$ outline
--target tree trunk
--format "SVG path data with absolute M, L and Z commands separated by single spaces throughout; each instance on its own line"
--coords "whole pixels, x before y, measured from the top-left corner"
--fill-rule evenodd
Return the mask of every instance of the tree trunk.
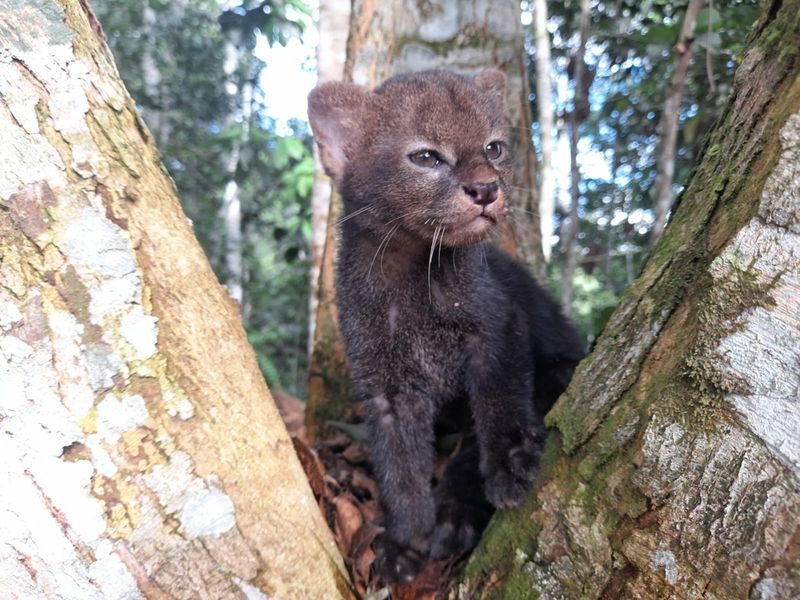
M 549 439 L 541 479 L 526 505 L 497 515 L 468 566 L 464 580 L 452 595 L 464 598 L 564 598 L 787 599 L 800 597 L 800 405 L 800 50 L 800 0 L 770 2 L 753 30 L 735 80 L 730 103 L 707 142 L 704 155 L 675 210 L 675 215 L 637 281 L 629 288 L 590 357 L 581 363 L 571 384 L 547 419 L 558 430 Z
M 542 157 L 540 172 L 539 205 L 543 260 L 548 263 L 551 257 L 555 204 L 555 175 L 553 163 L 553 132 L 555 125 L 555 119 L 552 98 L 550 39 L 547 29 L 547 0 L 534 0 L 533 5 L 534 28 L 536 55 L 536 93 L 540 130 L 541 153 Z
M 232 298 L 243 308 L 243 286 L 244 278 L 241 191 L 236 177 L 241 158 L 242 148 L 248 143 L 253 96 L 253 83 L 249 78 L 249 72 L 244 79 L 240 73 L 241 54 L 237 45 L 242 34 L 238 28 L 233 28 L 226 32 L 224 69 L 226 78 L 225 87 L 229 99 L 230 113 L 225 126 L 232 128 L 240 123 L 240 133 L 232 142 L 230 152 L 225 160 L 225 169 L 228 178 L 225 185 L 220 210 L 225 233 L 224 244 L 225 285 Z
M 141 58 L 143 89 L 148 106 L 142 111 L 142 115 L 148 125 L 150 131 L 154 137 L 158 147 L 165 148 L 170 136 L 169 107 L 165 106 L 166 98 L 161 89 L 162 77 L 156 56 L 159 51 L 156 47 L 156 40 L 153 30 L 158 18 L 156 13 L 147 0 L 142 5 L 142 29 L 141 34 L 145 41 L 143 47 Z
M 96 19 L 83 1 L 0 4 L 0 133 L 0 457 L 0 589 L 10 598 L 335 598 L 350 595 L 342 563 L 249 347 L 235 306 L 217 282 L 183 214 L 151 138 L 120 81 Z
M 651 232 L 651 244 L 655 244 L 663 232 L 672 203 L 672 187 L 674 179 L 675 156 L 677 144 L 680 105 L 693 54 L 693 41 L 697 18 L 700 11 L 707 4 L 707 0 L 691 0 L 688 5 L 675 50 L 676 54 L 672 75 L 667 89 L 664 107 L 657 130 L 660 135 L 656 169 L 656 178 L 654 186 L 654 223 Z
M 508 0 L 499 3 L 481 0 L 467 4 L 451 0 L 440 0 L 419 5 L 395 0 L 380 3 L 358 0 L 353 3 L 344 80 L 371 87 L 396 74 L 425 69 L 448 69 L 467 74 L 475 74 L 484 68 L 494 66 L 504 71 L 508 79 L 508 102 L 512 142 L 516 153 L 514 193 L 508 202 L 513 214 L 514 228 L 509 222 L 498 244 L 511 254 L 516 253 L 535 270 L 542 264 L 540 227 L 538 217 L 538 196 L 535 186 L 536 159 L 530 138 L 530 113 L 527 69 L 522 40 L 519 3 Z M 329 220 L 321 277 L 320 300 L 310 372 L 307 424 L 310 434 L 326 420 L 344 416 L 354 400 L 347 381 L 347 370 L 343 347 L 338 335 L 333 280 L 335 222 L 341 213 L 340 202 L 334 199 Z
M 585 62 L 586 46 L 588 40 L 590 16 L 588 0 L 580 0 L 579 37 L 579 46 L 576 53 L 572 56 L 574 89 L 573 107 L 569 115 L 570 179 L 570 202 L 569 213 L 562 228 L 564 257 L 560 283 L 561 289 L 561 304 L 564 315 L 572 316 L 573 282 L 577 265 L 577 257 L 579 248 L 578 239 L 580 229 L 579 214 L 580 188 L 580 170 L 578 162 L 578 144 L 580 137 L 580 126 L 588 114 L 589 107 L 588 96 L 588 75 Z
M 318 25 L 319 44 L 317 49 L 318 77 L 319 81 L 341 81 L 344 75 L 344 67 L 350 15 L 350 0 L 320 0 Z M 316 316 L 319 303 L 319 286 L 321 267 L 323 259 L 332 191 L 330 180 L 324 172 L 315 145 L 314 150 L 315 171 L 311 202 L 312 208 L 312 234 L 310 267 L 309 322 L 308 353 L 311 357 L 316 328 Z

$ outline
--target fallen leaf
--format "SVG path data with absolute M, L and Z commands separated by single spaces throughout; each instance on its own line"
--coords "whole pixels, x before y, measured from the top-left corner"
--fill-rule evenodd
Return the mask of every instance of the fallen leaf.
M 373 479 L 369 477 L 361 470 L 354 470 L 352 474 L 352 483 L 354 487 L 363 490 L 369 494 L 369 499 L 377 499 L 379 495 L 379 492 L 377 484 Z
M 343 555 L 347 556 L 351 555 L 350 551 L 352 544 L 353 537 L 361 527 L 363 523 L 363 518 L 361 512 L 352 500 L 344 495 L 340 495 L 333 499 L 333 505 L 336 511 L 335 524 L 336 522 L 336 536 Z
M 325 469 L 316 452 L 309 447 L 303 440 L 298 437 L 291 437 L 296 453 L 314 494 L 318 497 L 326 497 L 330 496 L 325 480 Z

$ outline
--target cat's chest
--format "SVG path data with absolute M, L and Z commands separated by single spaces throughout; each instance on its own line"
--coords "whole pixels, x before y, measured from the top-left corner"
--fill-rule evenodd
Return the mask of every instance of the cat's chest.
M 366 370 L 426 378 L 437 386 L 455 386 L 471 343 L 480 333 L 480 320 L 471 308 L 473 304 L 460 287 L 438 281 L 432 277 L 429 285 L 427 280 L 380 289 L 356 288 L 354 293 L 348 295 L 350 301 L 341 303 L 340 313 L 345 329 L 351 360 L 362 364 Z

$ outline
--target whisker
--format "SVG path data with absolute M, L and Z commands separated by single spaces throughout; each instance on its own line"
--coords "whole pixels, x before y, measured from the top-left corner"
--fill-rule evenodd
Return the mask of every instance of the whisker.
M 385 280 L 385 274 L 383 268 L 383 260 L 391 238 L 401 225 L 398 222 L 390 231 L 386 243 L 383 248 L 383 250 L 381 253 L 380 266 L 382 276 Z
M 512 212 L 523 212 L 534 216 L 538 215 L 538 213 L 531 211 L 518 207 L 514 207 L 508 206 L 508 210 Z
M 369 278 L 371 271 L 384 243 L 388 243 L 388 241 L 395 230 L 395 228 L 392 228 L 385 234 L 376 250 L 375 254 L 371 262 L 367 277 Z
M 344 222 L 354 217 L 359 215 L 372 208 L 372 205 L 367 205 L 349 214 L 342 217 L 336 221 L 336 225 L 340 225 Z
M 526 223 L 522 221 L 522 220 L 518 218 L 518 215 L 510 214 L 510 213 L 505 216 L 514 226 L 525 226 L 530 224 Z
M 440 227 L 441 226 L 437 225 L 433 235 L 429 257 L 427 276 L 428 289 L 429 293 L 429 303 L 433 304 L 432 303 L 431 274 L 431 265 L 435 247 L 436 243 L 436 239 L 439 232 Z
M 439 240 L 439 246 L 437 260 L 437 265 L 440 270 L 441 268 L 441 250 L 442 248 L 444 235 L 446 231 L 446 226 L 443 226 L 442 232 L 440 237 Z
M 384 224 L 388 225 L 405 217 L 412 216 L 418 214 L 424 214 L 424 209 L 417 208 L 403 213 L 395 218 L 391 219 Z M 427 224 L 431 219 L 425 222 Z

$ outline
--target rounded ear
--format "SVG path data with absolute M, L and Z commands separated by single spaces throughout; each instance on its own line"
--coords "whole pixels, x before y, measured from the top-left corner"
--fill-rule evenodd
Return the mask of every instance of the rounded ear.
M 372 92 L 365 88 L 353 84 L 338 82 L 326 82 L 314 88 L 308 96 L 308 114 L 311 127 L 320 150 L 320 157 L 326 171 L 338 186 L 341 182 L 348 159 L 348 149 L 357 144 L 363 133 L 365 110 Z
M 489 68 L 478 74 L 473 80 L 475 85 L 480 89 L 496 97 L 505 107 L 506 81 L 506 75 L 500 70 L 493 68 Z

